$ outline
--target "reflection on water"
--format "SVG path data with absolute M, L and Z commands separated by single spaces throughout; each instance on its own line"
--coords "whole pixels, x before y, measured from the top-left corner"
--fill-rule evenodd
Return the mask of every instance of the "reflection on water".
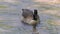
M 40 4 L 40 3 L 33 2 L 32 0 L 31 1 L 30 0 L 29 1 L 28 0 L 25 1 L 25 0 L 19 0 L 21 2 L 17 4 L 9 3 L 8 2 L 0 2 L 0 5 L 4 5 L 0 7 L 0 34 L 32 34 L 32 26 L 25 25 L 21 23 L 21 13 L 22 13 L 21 8 L 28 8 L 33 10 L 33 9 L 38 9 L 39 12 L 39 16 L 40 16 L 41 23 L 37 26 L 37 30 L 38 30 L 39 34 L 60 34 L 60 29 L 59 28 L 60 28 L 60 24 L 59 25 L 58 24 L 56 25 L 57 22 L 60 23 L 60 14 L 59 14 L 59 11 L 60 11 L 59 8 L 60 8 L 60 6 L 57 5 L 48 5 L 48 4 L 43 4 L 43 3 Z M 55 13 L 53 11 L 56 10 Z M 48 12 L 47 10 L 49 10 Z M 51 11 L 50 13 L 49 11 Z M 3 6 L 5 6 L 3 7 Z M 35 5 L 35 6 L 34 5 Z M 58 6 L 58 7 L 57 7 Z M 59 7 L 59 8 L 58 8 Z M 59 21 L 59 22 L 58 22 Z

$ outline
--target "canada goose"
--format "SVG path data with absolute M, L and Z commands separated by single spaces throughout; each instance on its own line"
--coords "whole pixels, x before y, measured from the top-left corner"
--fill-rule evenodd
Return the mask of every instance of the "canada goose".
M 35 32 L 36 31 L 36 27 L 37 25 L 40 21 L 37 10 L 36 9 L 33 11 L 32 11 L 28 9 L 22 9 L 22 15 L 23 17 L 22 22 L 24 22 L 25 23 L 33 26 L 33 31 Z
M 33 25 L 39 23 L 40 21 L 37 10 L 34 10 L 34 12 L 28 9 L 22 9 L 22 16 L 23 16 L 22 20 L 25 24 L 26 23 L 30 25 Z

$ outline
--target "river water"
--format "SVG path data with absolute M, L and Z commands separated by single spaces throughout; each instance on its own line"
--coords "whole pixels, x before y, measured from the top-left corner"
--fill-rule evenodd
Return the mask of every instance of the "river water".
M 24 9 L 28 8 L 26 9 L 31 9 L 32 10 L 37 9 L 39 13 L 40 21 L 41 21 L 39 25 L 38 23 L 37 30 L 39 33 L 40 34 L 60 34 L 60 26 L 58 25 L 57 25 L 52 24 L 54 25 L 48 23 L 51 23 L 51 21 L 55 20 L 59 21 L 57 20 L 60 20 L 60 17 L 59 17 L 55 15 L 53 15 L 49 13 L 48 14 L 43 12 L 47 11 L 45 10 L 49 10 L 53 11 L 54 9 L 54 7 L 58 6 L 59 7 L 60 7 L 59 4 L 54 5 L 50 5 L 42 3 L 35 2 L 31 0 L 18 0 L 19 2 L 15 4 L 15 3 L 4 2 L 0 2 L 0 5 L 6 6 L 6 8 L 0 8 L 0 34 L 32 34 L 32 26 L 22 24 L 21 21 L 21 17 L 22 11 L 20 10 L 24 8 Z M 59 12 L 60 10 L 55 10 Z M 53 10 L 52 9 L 53 6 Z M 53 12 L 53 13 L 54 13 L 55 12 Z

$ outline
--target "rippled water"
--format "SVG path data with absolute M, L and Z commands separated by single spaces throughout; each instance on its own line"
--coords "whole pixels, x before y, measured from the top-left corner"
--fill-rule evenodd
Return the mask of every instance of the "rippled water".
M 18 4 L 7 3 L 7 2 L 0 2 L 0 5 L 6 6 L 5 8 L 0 8 L 0 34 L 32 34 L 32 26 L 25 25 L 21 23 L 21 13 L 23 12 L 21 11 L 22 8 L 30 8 L 32 11 L 33 9 L 38 9 L 39 10 L 39 16 L 40 16 L 41 23 L 37 26 L 37 30 L 38 30 L 39 34 L 60 34 L 60 26 L 57 26 L 57 25 L 48 24 L 51 23 L 52 20 L 60 20 L 60 17 L 58 17 L 54 15 L 51 15 L 51 14 L 46 14 L 46 13 L 43 13 L 43 11 L 45 11 L 45 10 L 51 10 L 55 8 L 53 6 L 55 6 L 55 7 L 57 6 L 60 7 L 59 5 L 53 5 L 53 6 L 50 5 L 46 5 L 44 6 L 43 3 L 41 4 L 33 2 L 32 0 L 26 0 L 26 1 L 25 0 L 19 0 L 20 2 Z M 37 8 L 36 6 L 35 7 L 33 5 L 39 5 Z M 40 6 L 40 5 L 42 5 Z M 6 8 L 6 7 L 8 7 Z M 53 8 L 52 8 L 53 7 Z

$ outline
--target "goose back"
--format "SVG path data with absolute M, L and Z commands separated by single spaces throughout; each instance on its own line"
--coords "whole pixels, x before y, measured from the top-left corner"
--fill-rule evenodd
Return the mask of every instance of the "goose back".
M 22 16 L 25 18 L 29 17 L 33 17 L 33 11 L 32 11 L 28 9 L 22 9 Z

